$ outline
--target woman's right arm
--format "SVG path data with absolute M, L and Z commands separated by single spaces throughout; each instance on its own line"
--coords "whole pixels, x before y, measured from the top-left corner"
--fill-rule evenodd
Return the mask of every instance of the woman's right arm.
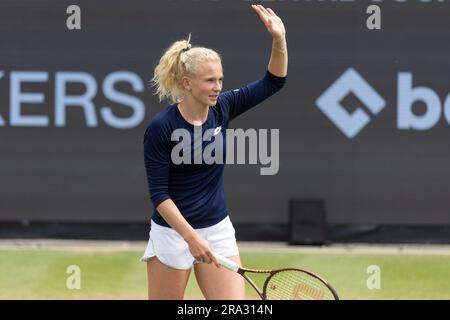
M 170 197 L 169 190 L 169 180 L 171 155 L 170 144 L 170 130 L 159 121 L 155 119 L 149 126 L 146 131 L 144 138 L 144 151 L 146 171 L 148 180 L 149 190 L 153 204 L 156 209 L 164 220 L 188 243 L 189 249 L 194 258 L 208 263 L 212 262 L 219 266 L 212 253 L 212 249 L 208 242 L 201 238 L 198 234 L 185 219 L 176 205 Z

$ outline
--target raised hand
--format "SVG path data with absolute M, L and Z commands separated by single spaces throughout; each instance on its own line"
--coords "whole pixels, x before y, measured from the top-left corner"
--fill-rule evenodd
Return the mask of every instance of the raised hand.
M 252 5 L 252 7 L 258 15 L 261 20 L 267 29 L 274 39 L 276 39 L 284 37 L 286 33 L 284 25 L 280 17 L 277 16 L 273 10 L 269 8 L 265 8 L 261 5 Z

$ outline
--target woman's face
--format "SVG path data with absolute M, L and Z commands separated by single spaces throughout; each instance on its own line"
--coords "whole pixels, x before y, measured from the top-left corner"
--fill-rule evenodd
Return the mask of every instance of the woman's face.
M 197 66 L 196 74 L 192 77 L 190 77 L 189 85 L 190 92 L 193 98 L 199 103 L 206 106 L 213 106 L 217 103 L 217 98 L 222 89 L 223 73 L 222 66 L 220 62 L 216 61 L 206 61 Z

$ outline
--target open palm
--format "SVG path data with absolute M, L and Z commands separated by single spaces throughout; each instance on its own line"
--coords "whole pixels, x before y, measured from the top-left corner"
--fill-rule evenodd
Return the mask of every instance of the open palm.
M 252 7 L 256 12 L 263 23 L 273 38 L 277 38 L 284 37 L 286 33 L 284 25 L 280 17 L 277 16 L 273 10 L 269 8 L 265 8 L 261 5 L 252 5 Z

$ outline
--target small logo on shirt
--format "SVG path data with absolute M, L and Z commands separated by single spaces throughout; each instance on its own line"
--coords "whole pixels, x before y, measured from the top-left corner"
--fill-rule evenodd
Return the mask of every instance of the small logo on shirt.
M 213 133 L 214 136 L 220 133 L 221 131 L 221 126 L 217 127 L 216 127 Z

